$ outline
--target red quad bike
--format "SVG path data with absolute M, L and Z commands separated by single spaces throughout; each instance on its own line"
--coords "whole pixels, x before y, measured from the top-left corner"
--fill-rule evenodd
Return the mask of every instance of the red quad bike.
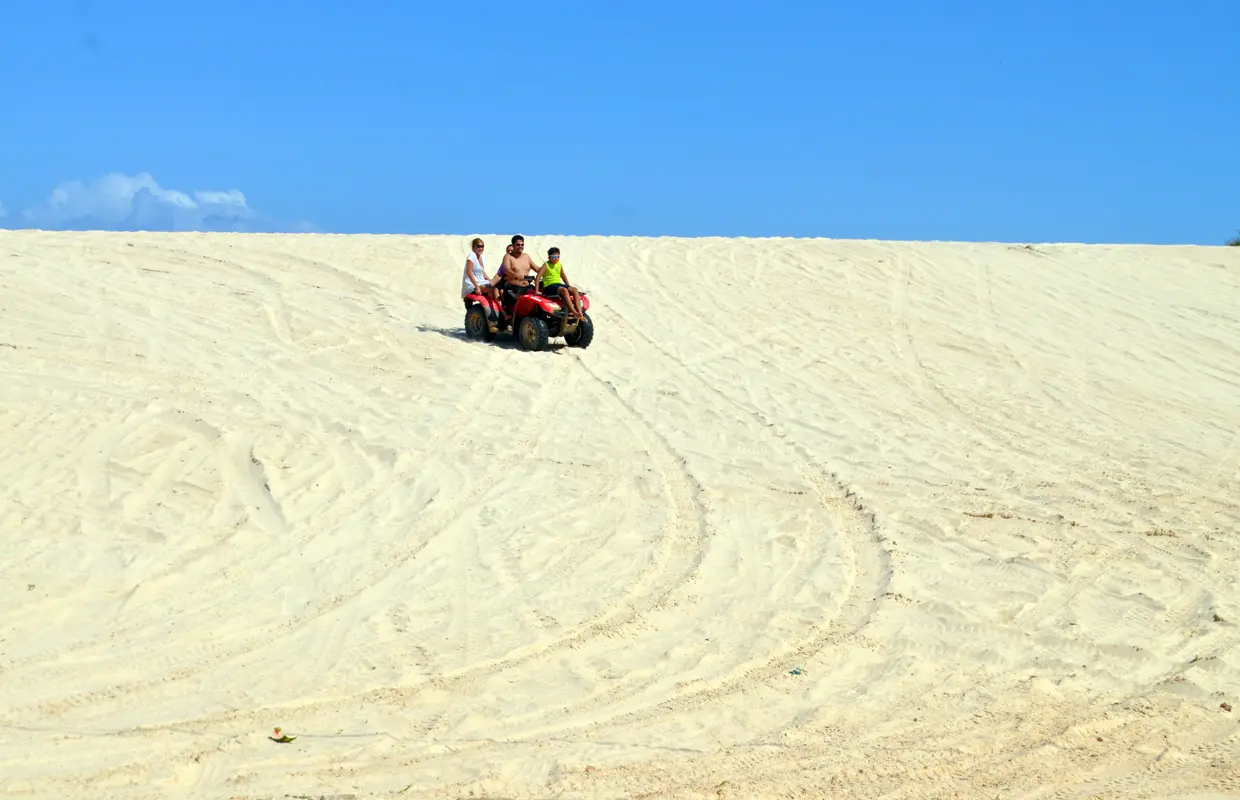
M 523 289 L 502 288 L 501 293 L 503 301 L 499 308 L 490 298 L 478 293 L 471 293 L 462 298 L 466 309 L 464 326 L 467 336 L 472 339 L 490 342 L 496 338 L 498 332 L 511 331 L 523 349 L 529 351 L 538 351 L 546 348 L 550 338 L 563 336 L 569 346 L 585 348 L 591 343 L 594 331 L 588 312 L 580 323 L 573 319 L 557 298 L 546 297 L 537 292 L 531 279 Z M 583 290 L 581 296 L 583 311 L 588 311 L 591 303 Z M 490 329 L 493 322 L 496 330 Z

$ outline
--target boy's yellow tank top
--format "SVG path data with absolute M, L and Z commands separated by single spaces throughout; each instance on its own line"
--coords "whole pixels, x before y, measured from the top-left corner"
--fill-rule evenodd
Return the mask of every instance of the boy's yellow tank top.
M 557 261 L 553 263 L 548 261 L 543 275 L 542 284 L 543 287 L 558 283 L 562 283 L 561 275 L 562 265 L 562 261 Z

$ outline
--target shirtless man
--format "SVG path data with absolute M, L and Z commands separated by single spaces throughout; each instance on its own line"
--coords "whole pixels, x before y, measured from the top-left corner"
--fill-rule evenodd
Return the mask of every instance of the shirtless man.
M 523 293 L 530 288 L 527 280 L 530 275 L 537 272 L 538 267 L 530 256 L 524 252 L 524 237 L 518 234 L 513 236 L 511 240 L 511 250 L 504 256 L 501 266 L 501 272 L 506 293 L 511 293 L 515 300 L 515 296 Z

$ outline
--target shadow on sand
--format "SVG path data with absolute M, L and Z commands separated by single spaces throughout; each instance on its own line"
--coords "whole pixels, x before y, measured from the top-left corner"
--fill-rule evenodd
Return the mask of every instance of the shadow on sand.
M 483 342 L 475 342 L 469 338 L 463 328 L 447 328 L 423 325 L 414 325 L 415 329 L 423 333 L 430 333 L 467 343 L 484 344 L 509 350 L 523 351 L 519 344 L 511 334 L 505 333 L 499 334 L 495 340 L 489 343 Z M 567 347 L 566 343 L 551 340 L 543 352 L 555 353 Z

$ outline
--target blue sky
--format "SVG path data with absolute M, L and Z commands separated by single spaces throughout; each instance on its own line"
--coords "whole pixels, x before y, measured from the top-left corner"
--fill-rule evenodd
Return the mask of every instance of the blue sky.
M 7 0 L 0 30 L 0 226 L 312 229 L 337 232 L 784 236 L 857 238 L 1220 244 L 1240 228 L 1240 4 L 1233 0 L 974 0 L 835 2 L 504 2 L 438 3 L 301 0 Z

